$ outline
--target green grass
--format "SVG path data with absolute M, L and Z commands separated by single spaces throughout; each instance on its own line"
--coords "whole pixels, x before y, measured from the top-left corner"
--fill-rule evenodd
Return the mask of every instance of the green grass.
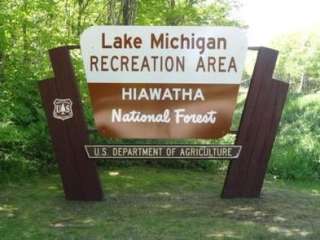
M 52 175 L 44 178 L 37 178 L 23 183 L 2 185 L 0 192 L 0 240 L 28 239 L 38 240 L 64 239 L 68 240 L 123 239 L 229 239 L 269 239 L 319 239 L 320 231 L 320 183 L 289 183 L 272 180 L 267 180 L 261 199 L 252 199 L 222 200 L 219 196 L 223 183 L 223 176 L 215 175 L 207 172 L 139 167 L 122 169 L 106 170 L 101 172 L 106 199 L 101 202 L 70 202 L 64 200 L 59 175 Z

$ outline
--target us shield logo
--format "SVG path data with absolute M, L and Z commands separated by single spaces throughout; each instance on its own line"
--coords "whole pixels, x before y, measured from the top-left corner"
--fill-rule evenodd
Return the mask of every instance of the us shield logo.
M 73 117 L 72 104 L 72 100 L 69 98 L 65 99 L 55 99 L 53 103 L 54 107 L 53 113 L 53 117 L 55 118 L 63 121 L 69 119 Z

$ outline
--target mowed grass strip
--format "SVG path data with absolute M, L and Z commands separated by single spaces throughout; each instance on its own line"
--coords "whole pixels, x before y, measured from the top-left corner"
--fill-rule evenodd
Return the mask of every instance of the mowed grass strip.
M 140 167 L 132 167 L 123 169 L 101 170 L 100 174 L 102 179 L 105 193 L 105 200 L 101 202 L 69 202 L 64 200 L 59 175 L 54 175 L 43 178 L 39 178 L 20 184 L 1 185 L 0 196 L 0 240 L 31 239 L 35 240 L 52 239 L 87 239 L 225 239 L 319 239 L 320 233 L 320 183 L 288 183 L 271 180 L 267 180 L 261 199 L 240 199 L 226 200 L 220 199 L 220 194 L 223 184 L 224 176 L 201 171 L 179 170 Z

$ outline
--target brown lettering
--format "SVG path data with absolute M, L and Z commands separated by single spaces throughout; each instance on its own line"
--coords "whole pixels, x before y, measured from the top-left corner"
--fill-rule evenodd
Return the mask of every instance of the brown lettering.
M 108 61 L 108 56 L 102 56 L 101 59 L 101 71 L 109 71 L 109 70 L 107 66 L 107 62 L 108 64 L 107 59 Z
M 159 38 L 157 39 L 155 35 L 152 32 L 151 37 L 151 48 L 158 48 L 160 46 L 162 48 L 163 48 L 164 38 L 163 34 L 160 34 Z
M 106 36 L 105 33 L 102 33 L 102 48 L 112 48 L 112 46 L 107 44 Z
M 231 69 L 234 69 L 234 72 L 237 72 L 237 68 L 236 64 L 235 59 L 233 56 L 230 61 L 229 67 L 228 70 L 229 73 Z
M 95 71 L 98 71 L 98 57 L 96 56 L 91 56 L 90 59 L 90 71 L 93 71 L 93 65 L 95 67 Z
M 216 58 L 214 57 L 208 57 L 208 70 L 210 73 L 210 68 L 212 68 L 212 71 L 215 72 L 216 72 L 215 66 L 216 62 Z
M 197 67 L 196 70 L 198 73 L 199 69 L 202 69 L 202 72 L 206 72 L 203 59 L 201 56 L 198 61 Z
M 136 37 L 134 40 L 134 44 L 133 42 L 134 47 L 140 49 L 142 44 L 142 39 L 140 37 Z
M 225 63 L 226 57 L 220 57 L 219 60 L 219 72 L 226 72 L 226 69 L 223 67 L 225 67 Z

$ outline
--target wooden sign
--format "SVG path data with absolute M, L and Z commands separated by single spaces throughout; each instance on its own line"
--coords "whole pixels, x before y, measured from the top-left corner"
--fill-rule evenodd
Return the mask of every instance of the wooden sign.
M 87 29 L 81 36 L 81 48 L 96 126 L 98 130 L 106 137 L 119 138 L 220 138 L 229 132 L 235 107 L 247 49 L 247 41 L 245 31 L 238 28 L 228 27 L 155 27 L 133 26 L 98 26 Z
M 97 127 L 106 136 L 147 138 L 148 137 L 218 137 L 225 134 L 232 116 L 238 87 L 245 54 L 234 38 L 245 46 L 242 36 L 242 31 L 232 28 L 199 28 L 183 27 L 179 28 L 163 27 L 156 28 L 134 27 L 134 31 L 124 27 L 92 27 L 81 37 L 84 48 L 83 54 Z M 39 82 L 40 93 L 47 118 L 54 151 L 62 178 L 65 199 L 86 201 L 103 200 L 103 193 L 97 170 L 93 158 L 122 158 L 126 159 L 146 157 L 160 158 L 211 159 L 219 158 L 231 160 L 226 176 L 221 198 L 259 197 L 262 189 L 265 174 L 288 91 L 289 84 L 272 78 L 278 54 L 276 50 L 263 47 L 248 49 L 257 52 L 257 57 L 238 130 L 229 133 L 236 134 L 235 145 L 221 146 L 203 145 L 177 146 L 172 145 L 148 146 L 133 145 L 129 146 L 104 146 L 90 145 L 88 128 L 82 107 L 82 103 L 71 60 L 70 50 L 79 48 L 79 46 L 64 46 L 49 50 L 54 77 Z M 160 47 L 157 51 L 165 57 L 172 56 L 185 57 L 185 72 L 159 72 L 133 71 L 126 73 L 120 73 L 116 71 L 99 71 L 109 66 L 115 68 L 110 62 L 109 56 L 119 55 L 134 59 L 128 69 L 135 69 L 142 56 L 150 57 L 154 50 L 142 50 L 147 42 L 151 33 L 157 34 L 158 39 L 163 32 L 163 46 L 157 42 Z M 150 114 L 165 109 L 170 109 L 169 117 L 176 108 L 186 109 L 186 113 L 203 114 L 212 110 L 217 111 L 215 123 L 181 123 L 184 119 L 180 123 L 126 122 L 111 124 L 109 117 L 113 109 L 121 109 L 125 111 L 145 111 Z M 191 67 L 200 59 L 220 56 L 226 64 L 233 56 L 235 60 L 228 68 L 228 72 L 219 72 L 222 65 L 209 73 L 193 71 Z M 201 89 L 204 100 L 184 100 L 179 97 L 171 99 L 170 94 L 183 94 L 176 89 Z M 161 91 L 169 91 L 164 100 L 150 100 L 150 93 L 141 94 L 143 88 Z M 217 49 L 219 40 L 209 40 L 208 35 L 226 39 L 226 49 Z M 176 34 L 190 37 L 190 44 L 177 46 L 179 39 Z M 93 64 L 94 72 L 90 71 L 90 55 L 94 56 Z M 228 123 L 218 124 L 222 117 Z M 125 91 L 125 99 L 121 99 L 123 87 Z M 228 88 L 234 84 L 234 91 Z M 190 93 L 190 98 L 197 96 Z M 131 88 L 132 93 L 126 91 Z

